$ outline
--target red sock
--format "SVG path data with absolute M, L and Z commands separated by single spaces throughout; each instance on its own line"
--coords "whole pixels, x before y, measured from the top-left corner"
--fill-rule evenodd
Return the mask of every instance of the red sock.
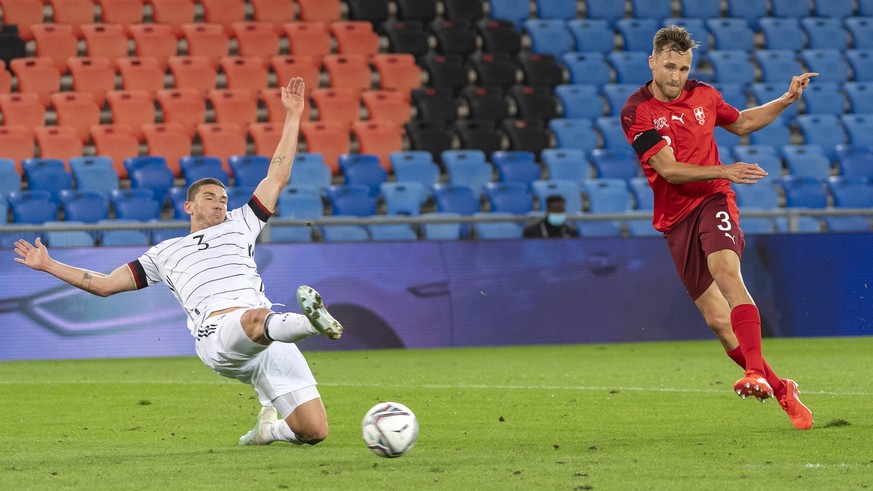
M 756 306 L 751 304 L 742 304 L 735 307 L 731 312 L 731 324 L 734 332 L 738 339 L 743 357 L 746 363 L 744 367 L 746 371 L 752 370 L 760 374 L 764 375 L 764 362 L 762 354 L 762 349 L 760 317 L 759 312 Z
M 773 389 L 778 398 L 784 391 L 784 385 L 781 379 L 775 373 L 765 358 L 763 361 L 765 374 L 766 379 Z M 730 351 L 726 351 L 726 354 L 738 365 L 745 370 L 746 363 L 741 351 L 740 346 Z

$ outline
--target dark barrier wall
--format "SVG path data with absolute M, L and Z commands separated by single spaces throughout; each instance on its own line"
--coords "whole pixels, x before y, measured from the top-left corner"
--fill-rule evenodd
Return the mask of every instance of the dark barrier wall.
M 339 343 L 313 337 L 299 344 L 304 349 L 358 349 L 400 347 L 412 348 L 709 339 L 713 337 L 680 283 L 662 237 L 626 239 L 529 240 L 388 243 L 336 243 L 259 245 L 256 255 L 270 300 L 298 312 L 294 292 L 298 284 L 311 284 L 323 294 L 333 314 L 346 325 L 346 333 Z M 163 284 L 106 298 L 94 297 L 12 261 L 11 250 L 0 266 L 0 359 L 160 356 L 193 355 L 193 339 L 186 328 L 184 312 Z M 761 310 L 766 336 L 823 336 L 870 335 L 873 331 L 873 234 L 748 236 L 743 275 Z M 59 261 L 106 273 L 143 253 L 142 248 L 56 249 L 50 252 Z

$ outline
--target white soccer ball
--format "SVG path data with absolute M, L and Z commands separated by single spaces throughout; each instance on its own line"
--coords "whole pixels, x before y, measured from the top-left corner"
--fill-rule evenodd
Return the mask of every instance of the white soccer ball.
M 393 458 L 402 456 L 413 447 L 417 439 L 419 427 L 417 419 L 413 412 L 403 404 L 392 402 L 382 402 L 372 407 L 365 415 L 362 422 L 362 436 L 369 449 L 374 453 L 382 457 Z

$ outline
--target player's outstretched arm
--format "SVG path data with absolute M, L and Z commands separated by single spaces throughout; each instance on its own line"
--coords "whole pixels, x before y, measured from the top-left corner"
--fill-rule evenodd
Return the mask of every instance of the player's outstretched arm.
M 266 177 L 257 186 L 255 193 L 261 203 L 273 212 L 279 195 L 290 179 L 290 174 L 297 147 L 301 116 L 304 110 L 305 104 L 304 96 L 305 84 L 302 78 L 296 76 L 288 82 L 287 86 L 281 88 L 281 98 L 286 111 L 286 115 L 282 135 L 270 163 Z
M 648 163 L 666 180 L 672 184 L 682 184 L 717 179 L 726 179 L 737 184 L 752 184 L 766 176 L 767 172 L 755 164 L 744 163 L 740 162 L 730 165 L 701 166 L 677 161 L 670 147 L 666 146 L 649 159 Z
M 40 238 L 37 238 L 34 246 L 25 240 L 20 240 L 15 243 L 14 250 L 19 257 L 14 258 L 15 261 L 36 270 L 48 273 L 76 287 L 93 294 L 104 297 L 121 292 L 135 289 L 135 284 L 133 276 L 127 265 L 121 266 L 108 275 L 87 270 L 60 263 L 49 256 L 47 249 L 42 243 Z
M 814 72 L 793 76 L 787 92 L 780 97 L 765 104 L 741 111 L 738 119 L 732 125 L 723 126 L 727 130 L 738 135 L 745 135 L 758 130 L 768 125 L 788 107 L 801 98 L 804 89 L 809 85 L 811 78 L 818 76 L 818 73 Z

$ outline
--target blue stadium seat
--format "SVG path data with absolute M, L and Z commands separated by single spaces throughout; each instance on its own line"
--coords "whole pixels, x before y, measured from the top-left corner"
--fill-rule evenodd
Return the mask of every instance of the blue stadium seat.
M 75 189 L 77 190 L 64 190 L 59 193 L 59 198 L 65 213 L 65 219 L 85 223 L 95 223 L 108 218 L 109 209 L 107 198 L 97 191 L 83 190 Z
M 422 224 L 423 237 L 427 240 L 459 240 L 462 236 L 462 227 L 461 223 L 439 222 L 441 223 L 426 223 Z M 435 217 L 446 218 L 459 217 L 461 214 L 444 212 L 444 213 L 437 212 L 433 213 L 428 213 L 421 215 L 424 217 Z
M 591 156 L 598 178 L 612 178 L 626 180 L 630 179 L 639 175 L 641 167 L 639 161 L 630 146 L 626 144 L 624 149 L 597 149 L 591 152 Z
M 449 183 L 447 184 L 438 184 L 434 186 L 434 195 L 436 202 L 438 212 L 449 213 L 457 213 L 463 215 L 472 215 L 480 210 L 480 199 L 477 191 L 466 185 Z
M 746 217 L 741 215 L 739 225 L 745 235 L 752 235 L 771 234 L 775 232 L 774 223 L 772 219 L 765 217 Z M 745 209 L 742 211 L 756 211 L 752 209 Z
M 707 19 L 706 24 L 713 37 L 713 43 L 712 48 L 715 50 L 736 50 L 751 53 L 754 49 L 754 31 L 750 28 L 747 19 L 722 17 L 724 18 L 717 18 Z
M 873 182 L 873 149 L 866 147 L 861 147 L 850 145 L 837 145 L 836 150 L 840 170 L 840 174 L 849 177 L 863 177 Z
M 524 215 L 533 211 L 533 195 L 529 187 L 523 183 L 513 182 L 499 182 L 497 183 L 489 183 L 486 187 L 486 195 L 492 212 L 507 213 L 517 215 Z
M 782 184 L 785 194 L 786 208 L 812 208 L 817 209 L 827 207 L 827 191 L 823 181 L 812 177 L 803 177 L 787 176 L 783 178 Z
M 551 19 L 572 20 L 576 18 L 577 12 L 577 4 L 576 0 L 536 0 L 537 12 L 537 17 L 544 19 Z
M 845 18 L 853 15 L 854 5 L 854 0 L 816 0 L 814 4 L 813 12 L 815 16 L 824 17 L 830 17 Z
M 461 162 L 472 162 L 483 163 L 487 162 L 487 156 L 483 151 L 477 150 L 463 149 L 465 150 L 449 150 L 441 152 L 441 160 L 444 165 L 452 165 Z
M 107 200 L 110 191 L 119 187 L 119 177 L 117 171 L 114 169 L 112 159 L 104 156 L 84 156 L 80 157 L 70 157 L 69 162 L 75 184 L 77 189 L 84 190 L 92 190 L 101 193 Z
M 852 67 L 853 77 L 853 81 L 869 82 L 873 82 L 873 49 L 855 49 L 846 51 L 846 57 Z
M 848 33 L 843 27 L 842 20 L 837 18 L 813 17 L 800 19 L 800 23 L 807 35 L 807 49 L 827 49 L 844 50 L 848 48 Z
M 578 149 L 584 152 L 589 152 L 598 146 L 598 138 L 591 121 L 587 119 L 566 119 L 558 118 L 549 121 L 549 127 L 556 141 L 556 147 L 562 149 Z
M 826 181 L 833 198 L 835 208 L 849 208 L 868 209 L 873 208 L 873 189 L 866 178 L 859 177 L 833 176 Z M 835 216 L 833 217 L 825 217 L 825 222 L 829 231 L 834 232 L 863 232 L 870 231 L 870 218 L 866 216 Z
M 808 49 L 801 52 L 801 58 L 803 62 L 811 72 L 818 72 L 815 82 L 821 83 L 826 82 L 844 83 L 849 80 L 850 66 L 839 50 L 833 49 Z
M 256 187 L 266 176 L 270 163 L 270 157 L 262 155 L 237 155 L 228 158 L 228 162 L 233 172 L 237 186 L 252 186 Z M 295 161 L 294 167 L 297 166 Z
M 696 17 L 671 17 L 663 20 L 661 24 L 664 27 L 671 25 L 675 25 L 683 27 L 687 30 L 692 37 L 699 45 L 695 56 L 701 55 L 705 56 L 711 48 L 710 43 L 710 35 L 705 23 L 704 18 Z
M 491 19 L 507 20 L 513 22 L 519 29 L 525 20 L 531 18 L 530 7 L 530 2 L 527 0 L 487 0 L 490 6 L 489 15 Z
M 152 190 L 144 188 L 132 189 L 121 189 L 113 190 L 110 194 L 110 202 L 114 209 L 116 219 L 121 220 L 130 220 L 144 222 L 151 220 L 160 218 L 160 204 L 154 198 L 154 194 Z
M 226 189 L 228 199 L 227 204 L 227 210 L 231 210 L 240 208 L 248 203 L 251 199 L 256 188 L 252 186 L 233 186 Z
M 712 85 L 721 93 L 723 100 L 732 106 L 740 110 L 744 109 L 749 106 L 747 99 L 746 92 L 741 84 L 729 83 L 716 83 Z
M 167 195 L 171 202 L 174 210 L 173 218 L 177 220 L 189 220 L 190 216 L 184 211 L 184 204 L 187 198 L 187 188 L 179 187 L 175 187 L 170 189 Z
M 794 18 L 762 17 L 757 21 L 761 31 L 764 36 L 764 48 L 770 50 L 786 50 L 799 51 L 806 48 L 806 35 L 804 31 L 801 27 L 798 19 Z
M 641 51 L 651 53 L 652 47 L 652 43 L 654 35 L 660 27 L 660 19 L 658 19 L 646 16 L 641 18 L 619 19 L 616 23 L 616 27 L 623 40 L 623 51 Z
M 635 177 L 628 180 L 628 187 L 634 196 L 635 204 L 635 209 L 640 210 L 652 210 L 654 207 L 654 195 L 646 177 Z
M 625 17 L 625 8 L 624 1 L 606 0 L 585 0 L 585 10 L 587 18 L 594 19 L 603 19 L 609 22 L 610 26 L 614 26 L 617 21 Z
M 229 186 L 229 174 L 223 167 L 221 158 L 209 156 L 185 156 L 180 158 L 180 165 L 186 182 L 186 186 L 190 186 L 194 182 L 200 179 L 209 177 L 217 179 L 223 183 L 226 187 Z
M 315 187 L 325 194 L 332 181 L 332 173 L 330 168 L 324 162 L 321 154 L 304 154 L 308 157 L 301 158 L 302 154 L 297 154 L 294 159 L 289 184 L 296 186 L 308 186 Z
M 650 18 L 660 22 L 667 18 L 671 17 L 672 13 L 672 4 L 671 0 L 631 0 L 632 14 L 635 18 Z
M 745 19 L 750 27 L 756 28 L 758 19 L 766 16 L 768 12 L 767 0 L 728 0 L 727 5 L 727 17 Z
M 841 121 L 846 130 L 848 137 L 848 143 L 853 145 L 873 147 L 873 114 L 846 114 L 841 116 Z
M 857 5 L 858 3 L 857 15 L 863 17 L 873 17 L 873 0 L 858 0 Z
M 324 241 L 331 242 L 345 242 L 370 241 L 370 236 L 366 227 L 361 225 L 347 225 L 325 223 L 319 227 L 320 233 Z M 340 216 L 325 217 L 326 220 L 341 220 L 348 219 L 351 217 L 339 215 Z
M 873 82 L 845 82 L 842 87 L 849 101 L 850 112 L 855 113 L 873 113 Z
M 784 116 L 779 116 L 767 126 L 754 132 L 749 135 L 749 143 L 752 145 L 770 145 L 777 149 L 781 148 L 782 146 L 790 144 L 791 138 L 791 131 L 788 125 L 786 125 Z
M 611 74 L 609 66 L 606 62 L 606 56 L 601 52 L 582 52 L 566 53 L 561 57 L 569 73 L 570 81 L 573 84 L 591 85 L 602 86 L 611 82 Z
M 574 39 L 571 33 L 566 26 L 565 21 L 557 19 L 528 19 L 523 22 L 525 31 L 530 39 L 531 44 L 530 49 L 531 53 L 550 54 L 558 58 L 565 53 L 573 51 L 574 47 Z
M 379 193 L 381 184 L 387 181 L 387 171 L 381 166 L 379 156 L 371 154 L 344 154 L 339 157 L 339 163 L 341 171 L 344 176 L 346 185 L 363 185 L 368 188 L 370 196 L 377 197 Z
M 614 52 L 607 55 L 607 59 L 614 70 L 616 75 L 616 82 L 620 84 L 625 84 L 642 85 L 653 77 L 649 66 L 648 59 L 650 52 L 640 51 L 624 51 L 622 52 Z
M 680 0 L 680 13 L 682 17 L 689 18 L 705 19 L 721 17 L 721 0 Z
M 603 94 L 607 100 L 609 109 L 608 114 L 612 116 L 619 116 L 623 107 L 629 96 L 638 90 L 642 84 L 607 84 L 603 86 Z
M 575 48 L 577 52 L 596 52 L 604 55 L 615 50 L 614 34 L 608 21 L 603 19 L 587 18 L 585 19 L 575 19 L 567 21 L 567 26 L 574 38 L 575 42 Z
M 726 83 L 735 84 L 745 87 L 755 81 L 755 75 L 754 66 L 749 58 L 749 53 L 744 51 L 738 50 L 727 49 L 725 50 L 713 50 L 709 52 L 708 57 L 713 67 L 715 81 L 722 84 Z
M 797 145 L 785 145 L 779 149 L 780 155 L 785 159 L 791 158 L 798 155 L 817 154 L 815 155 L 827 156 L 827 155 L 823 146 L 816 144 L 801 144 Z
M 55 248 L 60 247 L 94 247 L 96 242 L 94 237 L 86 231 L 56 230 L 73 225 L 81 225 L 84 223 L 75 221 L 66 220 L 64 221 L 50 221 L 43 224 L 45 230 L 44 235 L 48 246 Z
M 598 118 L 595 122 L 595 126 L 600 133 L 603 139 L 603 148 L 609 150 L 616 150 L 625 151 L 630 149 L 631 147 L 627 140 L 619 117 L 615 116 Z
M 395 182 L 386 182 L 381 185 L 380 192 L 384 199 L 387 215 L 396 215 L 419 216 L 421 205 L 427 198 L 428 192 L 423 183 L 412 181 L 405 182 L 401 181 Z
M 476 233 L 476 237 L 483 240 L 508 239 L 517 239 L 522 238 L 523 233 L 523 229 L 518 223 L 512 222 L 477 222 L 473 224 Z M 490 212 L 492 213 L 478 213 L 475 215 L 481 217 L 498 216 L 513 216 L 509 213 Z
M 740 137 L 737 135 L 728 131 L 722 127 L 716 127 L 713 134 L 720 152 L 724 150 L 730 151 L 741 143 Z
M 840 118 L 834 115 L 824 114 L 812 114 L 808 115 L 799 115 L 796 119 L 797 124 L 803 135 L 805 143 L 810 144 L 821 145 L 828 159 L 832 161 L 836 159 L 835 146 L 839 144 L 846 143 L 847 136 L 843 126 L 840 123 Z
M 313 188 L 300 188 L 288 185 L 280 194 L 277 201 L 277 218 L 282 218 L 312 220 L 323 218 L 324 208 L 320 192 L 313 192 Z M 289 226 L 277 225 L 273 221 L 270 228 L 270 242 L 308 242 L 313 240 L 311 226 Z
M 787 49 L 779 50 L 766 49 L 768 50 L 757 50 L 753 56 L 761 70 L 761 81 L 765 83 L 774 83 L 786 85 L 791 81 L 792 77 L 800 74 L 804 72 L 803 67 L 799 61 L 795 52 Z
M 855 49 L 873 49 L 873 20 L 869 17 L 850 17 L 845 19 L 844 24 L 846 28 L 851 35 L 852 39 L 852 47 Z
M 790 82 L 790 78 L 788 81 L 777 83 L 755 83 L 750 86 L 750 92 L 753 97 L 755 105 L 760 105 L 765 104 L 780 97 L 785 93 Z M 799 111 L 799 104 L 792 104 L 782 112 L 781 117 L 786 122 L 793 121 Z
M 129 157 L 123 160 L 123 165 L 128 174 L 133 173 L 136 169 L 147 166 L 153 166 L 158 165 L 167 166 L 167 162 L 165 157 L 161 156 L 143 155 L 144 156 Z
M 826 156 L 813 153 L 798 153 L 786 155 L 786 164 L 789 175 L 800 177 L 810 177 L 823 180 L 831 175 L 831 166 L 830 161 Z
M 520 151 L 500 151 L 492 153 L 492 161 L 498 173 L 498 178 L 500 182 L 512 182 L 521 183 L 528 186 L 534 181 L 542 178 L 542 170 L 536 161 L 536 157 L 532 152 Z
M 806 114 L 828 114 L 841 115 L 845 112 L 846 104 L 846 100 L 838 84 L 824 82 L 822 83 L 812 83 L 804 90 L 802 98 Z
M 20 175 L 15 170 L 15 160 L 4 158 L 0 158 L 0 203 L 6 204 L 6 198 L 12 191 L 18 191 L 22 189 L 22 180 Z
M 72 174 L 66 170 L 63 160 L 56 159 L 30 158 L 22 160 L 22 166 L 25 177 L 28 183 L 28 189 L 35 190 L 44 190 L 49 192 L 52 202 L 59 203 L 58 194 L 61 190 L 72 188 Z
M 12 223 L 21 224 L 39 224 L 57 220 L 57 204 L 51 200 L 51 193 L 44 190 L 18 190 L 10 193 L 7 199 L 12 212 Z M 13 246 L 17 240 L 23 239 L 33 243 L 39 234 L 32 232 L 21 232 L 17 233 L 0 233 L 0 247 L 8 248 Z M 6 212 L 6 207 L 4 202 L 4 206 L 0 208 L 0 212 Z M 2 221 L 6 222 L 6 214 L 4 213 Z
M 150 237 L 147 231 L 131 229 L 124 229 L 122 230 L 104 230 L 99 233 L 100 238 L 99 241 L 101 245 L 106 247 L 117 246 L 145 246 L 150 244 Z M 108 225 L 120 225 L 139 224 L 137 220 L 110 219 L 108 220 L 102 220 L 97 224 Z
M 816 217 L 808 216 L 798 216 L 796 222 L 793 226 L 786 217 L 776 217 L 774 220 L 776 227 L 777 233 L 818 233 L 822 231 L 820 222 Z
M 397 182 L 414 182 L 422 184 L 426 191 L 422 203 L 422 204 L 431 196 L 430 189 L 440 180 L 440 169 L 438 165 L 432 161 L 432 157 L 430 152 L 422 152 L 428 155 L 428 161 L 399 159 L 392 161 L 392 165 Z
M 773 181 L 782 177 L 783 165 L 775 147 L 767 145 L 742 145 L 733 147 L 734 157 L 738 161 L 757 164 L 769 174 L 761 181 Z
M 144 188 L 153 191 L 153 198 L 163 207 L 167 193 L 174 185 L 174 177 L 173 172 L 168 166 L 164 157 L 148 157 L 137 163 L 131 163 L 128 173 L 132 188 Z M 132 160 L 127 158 L 125 162 Z
M 774 17 L 789 18 L 800 18 L 810 16 L 810 11 L 809 4 L 805 2 L 797 2 L 797 0 L 770 0 L 771 11 L 770 15 Z
M 564 197 L 566 213 L 571 214 L 582 213 L 582 202 L 579 183 L 573 181 L 555 180 L 545 180 L 535 181 L 532 185 L 534 196 L 538 203 L 540 210 L 547 210 L 546 200 L 549 196 L 558 195 Z
M 542 151 L 542 159 L 548 171 L 548 178 L 555 180 L 567 180 L 581 183 L 584 180 L 593 177 L 593 170 L 591 164 L 586 158 L 586 154 L 582 149 L 568 148 L 556 148 Z
M 373 241 L 413 241 L 418 240 L 418 235 L 410 224 L 372 224 L 367 226 L 370 236 Z
M 599 87 L 595 85 L 569 84 L 567 85 L 559 85 L 555 87 L 555 93 L 561 105 L 563 118 L 582 118 L 593 119 L 604 115 L 604 104 L 599 92 Z
M 364 185 L 333 185 L 328 188 L 327 195 L 335 216 L 345 216 L 368 217 L 376 214 L 376 198 L 371 195 L 368 187 Z
M 493 181 L 493 169 L 490 164 L 486 161 L 486 156 L 484 152 L 477 150 L 450 150 L 442 153 L 443 164 L 448 174 L 448 183 L 458 185 L 463 185 L 470 188 L 480 195 L 484 191 L 484 187 L 486 183 Z
M 601 178 L 586 181 L 583 186 L 589 200 L 589 210 L 591 214 L 602 214 L 625 213 L 632 209 L 633 199 L 624 179 L 617 179 Z M 582 236 L 621 236 L 621 222 L 613 220 L 607 221 L 579 221 L 577 225 Z

